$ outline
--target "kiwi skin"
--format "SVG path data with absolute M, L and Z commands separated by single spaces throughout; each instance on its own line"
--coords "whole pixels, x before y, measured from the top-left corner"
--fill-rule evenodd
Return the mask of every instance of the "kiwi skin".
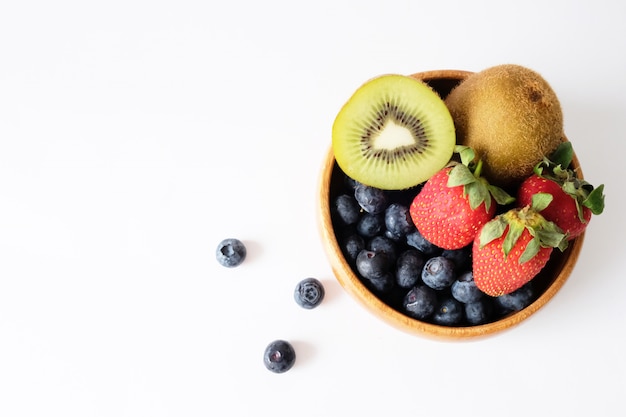
M 483 176 L 493 184 L 506 188 L 516 187 L 524 179 L 532 174 L 534 166 L 546 156 L 550 155 L 564 139 L 563 116 L 560 103 L 553 89 L 541 75 L 530 69 L 516 64 L 502 64 L 470 75 L 451 91 L 445 101 L 454 121 L 458 143 L 472 147 L 477 155 L 483 162 Z

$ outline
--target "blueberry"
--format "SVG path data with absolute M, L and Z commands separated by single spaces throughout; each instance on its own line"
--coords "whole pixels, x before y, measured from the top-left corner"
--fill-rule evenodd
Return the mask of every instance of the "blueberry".
M 357 223 L 356 227 L 356 231 L 362 236 L 368 238 L 373 237 L 379 234 L 383 231 L 385 226 L 383 217 L 379 214 L 364 213 L 361 217 Z
M 441 256 L 451 259 L 454 263 L 457 271 L 462 271 L 470 269 L 471 265 L 472 245 L 469 245 L 459 249 L 446 249 L 441 252 Z
M 355 188 L 354 195 L 355 199 L 363 210 L 369 213 L 374 214 L 382 213 L 387 206 L 387 195 L 385 191 L 380 189 L 362 184 L 357 184 Z
M 356 258 L 361 250 L 365 249 L 365 240 L 359 234 L 353 233 L 343 239 L 341 249 L 348 262 L 352 263 L 356 262 Z
M 385 237 L 396 242 L 400 242 L 406 237 L 403 235 L 401 235 L 386 229 L 385 228 L 384 235 Z
M 381 294 L 385 294 L 390 292 L 395 286 L 394 276 L 390 271 L 379 278 L 375 279 L 370 279 L 366 281 L 366 285 L 371 288 L 376 292 Z
M 402 204 L 396 203 L 392 203 L 385 209 L 385 221 L 386 229 L 392 236 L 401 237 L 406 235 L 416 230 L 409 212 L 409 208 Z
M 492 309 L 492 305 L 488 298 L 483 298 L 483 299 L 465 304 L 464 303 L 465 316 L 468 323 L 472 325 L 476 325 L 485 323 L 489 321 L 491 315 Z
M 455 281 L 456 277 L 454 270 L 454 263 L 449 259 L 442 256 L 435 256 L 427 260 L 422 271 L 422 279 L 425 284 L 436 290 L 442 290 L 451 286 L 454 281 Z
M 445 298 L 438 305 L 432 316 L 432 321 L 436 324 L 450 326 L 459 324 L 462 320 L 464 316 L 464 308 L 462 304 L 453 298 Z
M 218 262 L 223 266 L 231 268 L 238 266 L 244 261 L 247 253 L 245 245 L 240 240 L 233 238 L 229 238 L 221 241 L 216 250 L 216 257 Z
M 435 310 L 437 303 L 437 299 L 436 292 L 431 288 L 423 285 L 419 285 L 412 288 L 405 296 L 403 302 L 403 307 L 407 315 L 422 320 L 428 318 Z
M 385 275 L 389 273 L 391 264 L 389 256 L 384 252 L 378 252 L 365 249 L 358 254 L 356 261 L 356 269 L 363 278 L 374 281 L 383 279 Z
M 298 283 L 294 291 L 294 299 L 298 305 L 306 309 L 312 309 L 318 306 L 322 301 L 325 295 L 325 291 L 322 283 L 318 280 L 314 278 L 306 278 Z
M 263 360 L 264 358 L 264 363 L 267 369 L 275 373 L 283 373 L 292 368 L 296 360 L 296 354 L 292 345 L 288 342 L 284 340 L 275 340 L 268 345 L 265 350 Z
M 425 262 L 422 253 L 414 249 L 407 249 L 399 255 L 396 264 L 395 276 L 397 285 L 402 288 L 410 288 L 416 285 L 421 276 L 421 272 Z
M 345 225 L 349 225 L 354 224 L 359 220 L 360 214 L 360 209 L 358 203 L 349 195 L 345 194 L 341 194 L 335 198 L 334 205 L 334 210 L 338 217 Z
M 377 252 L 384 252 L 388 255 L 390 262 L 395 263 L 397 257 L 397 253 L 396 244 L 390 239 L 384 236 L 375 236 L 368 242 L 367 247 L 369 250 Z
M 429 241 L 416 229 L 406 235 L 406 242 L 408 245 L 417 249 L 421 252 L 428 256 L 434 256 L 440 254 L 443 250 L 437 246 Z
M 451 284 L 451 293 L 454 298 L 463 303 L 470 303 L 478 301 L 484 294 L 475 284 L 472 271 L 467 271 L 458 276 L 458 278 Z
M 511 293 L 496 297 L 494 299 L 497 306 L 501 308 L 504 312 L 519 311 L 528 306 L 532 301 L 534 294 L 534 290 L 531 281 L 517 290 Z

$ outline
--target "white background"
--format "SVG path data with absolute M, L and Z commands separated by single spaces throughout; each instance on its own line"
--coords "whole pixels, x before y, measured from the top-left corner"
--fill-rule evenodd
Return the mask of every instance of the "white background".
M 0 7 L 0 416 L 252 416 L 461 415 L 472 416 L 583 415 L 621 416 L 626 389 L 626 309 L 623 169 L 626 79 L 624 7 L 618 1 L 316 1 L 304 3 L 281 1 L 61 1 L 4 1 Z M 574 145 L 588 182 L 605 185 L 607 211 L 591 221 L 579 262 L 565 286 L 547 306 L 514 329 L 480 341 L 443 342 L 398 332 L 367 312 L 343 291 L 331 273 L 317 228 L 316 211 L 318 173 L 330 143 L 330 127 L 339 108 L 362 82 L 381 73 L 410 73 L 435 69 L 478 70 L 501 63 L 519 63 L 542 73 L 562 100 L 567 135 Z M 297 365 L 286 374 L 272 374 L 263 367 L 262 354 L 268 342 L 282 337 L 297 348 Z M 311 275 L 323 281 L 328 292 L 323 305 L 314 310 L 303 310 L 292 301 L 296 282 Z M 249 257 L 239 269 L 218 266 L 214 253 L 219 240 L 237 236 L 248 245 Z

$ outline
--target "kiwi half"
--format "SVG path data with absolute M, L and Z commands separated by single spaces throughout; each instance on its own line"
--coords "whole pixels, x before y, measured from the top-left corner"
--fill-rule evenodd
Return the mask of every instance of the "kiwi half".
M 423 81 L 408 76 L 391 74 L 377 77 L 368 81 L 359 88 L 339 111 L 332 128 L 332 146 L 336 161 L 345 174 L 357 181 L 373 187 L 389 190 L 400 190 L 409 188 L 424 182 L 449 162 L 456 142 L 454 122 L 442 98 Z

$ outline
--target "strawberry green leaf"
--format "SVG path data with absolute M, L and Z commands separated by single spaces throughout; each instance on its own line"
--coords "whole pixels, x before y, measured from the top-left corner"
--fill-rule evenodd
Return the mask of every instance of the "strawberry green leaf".
M 571 142 L 562 142 L 557 148 L 550 156 L 549 159 L 554 165 L 560 165 L 564 169 L 568 168 L 573 158 L 573 148 Z
M 524 263 L 532 259 L 539 251 L 541 247 L 539 240 L 536 236 L 535 238 L 531 239 L 519 259 L 520 264 Z
M 472 174 L 467 166 L 462 164 L 457 164 L 450 170 L 447 185 L 448 187 L 452 187 L 469 184 L 476 181 L 476 177 Z
M 461 163 L 456 163 L 450 171 L 447 183 L 447 187 L 464 186 L 464 195 L 468 196 L 468 201 L 471 209 L 476 210 L 483 202 L 487 211 L 491 210 L 492 198 L 498 204 L 504 205 L 512 203 L 515 199 L 503 190 L 498 187 L 492 185 L 485 179 L 481 177 L 481 173 L 483 165 L 482 160 L 474 161 L 476 155 L 472 148 L 464 145 L 455 145 L 455 152 L 459 154 L 461 159 Z
M 542 177 L 554 180 L 560 183 L 570 178 L 573 172 L 569 167 L 573 159 L 574 154 L 571 142 L 562 142 L 557 148 L 548 158 L 544 156 L 543 160 L 534 167 L 534 173 Z
M 551 221 L 546 221 L 541 223 L 541 230 L 544 230 L 549 232 L 553 232 L 563 234 L 563 232 L 561 228 L 555 223 Z
M 503 242 L 503 251 L 506 257 L 508 255 L 517 242 L 519 238 L 523 232 L 525 228 L 523 224 L 518 222 L 509 222 L 509 228 L 507 233 Z
M 568 169 L 564 169 L 561 165 L 558 165 L 554 167 L 552 171 L 552 175 L 546 176 L 549 178 L 557 182 L 561 181 L 561 182 L 569 180 L 575 178 L 573 171 L 572 171 Z
M 536 236 L 541 246 L 546 247 L 558 248 L 563 251 L 567 246 L 567 241 L 566 236 L 561 230 L 544 228 L 536 231 Z
M 485 224 L 482 228 L 480 232 L 479 239 L 480 247 L 482 247 L 494 240 L 499 238 L 502 236 L 508 225 L 506 221 L 501 217 L 496 217 Z
M 510 195 L 502 189 L 496 186 L 492 185 L 488 185 L 487 187 L 490 193 L 493 197 L 496 202 L 501 205 L 507 205 L 513 203 L 516 199 Z
M 488 211 L 490 207 L 491 203 L 491 197 L 488 191 L 486 186 L 480 181 L 476 181 L 465 185 L 465 192 L 468 196 L 469 204 L 472 210 L 476 210 L 480 205 L 484 201 L 486 210 Z
M 472 148 L 468 146 L 460 145 L 456 145 L 454 151 L 454 152 L 459 154 L 461 161 L 462 165 L 469 166 L 471 162 L 472 163 L 475 158 L 475 154 Z
M 603 184 L 592 190 L 582 204 L 586 207 L 588 207 L 594 215 L 598 215 L 602 213 L 604 209 L 604 199 L 605 197 L 603 193 L 604 188 L 604 184 Z
M 553 198 L 552 194 L 546 193 L 535 193 L 532 197 L 531 207 L 538 212 L 542 211 L 544 209 L 552 202 Z
M 570 195 L 572 196 L 576 196 L 577 190 L 576 184 L 575 183 L 571 181 L 567 181 L 561 187 L 565 193 Z

